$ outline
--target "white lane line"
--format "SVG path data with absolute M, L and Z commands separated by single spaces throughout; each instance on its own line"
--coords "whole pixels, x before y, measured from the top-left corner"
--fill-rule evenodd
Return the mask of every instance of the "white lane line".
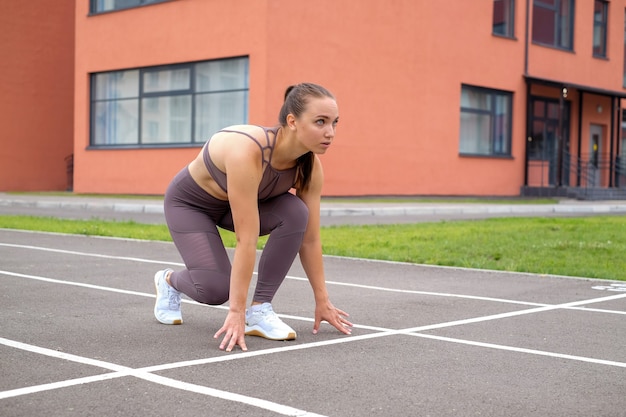
M 356 288 L 397 293 L 458 298 L 520 305 L 537 306 L 550 306 L 547 304 L 497 298 L 468 295 L 449 293 L 445 293 L 411 290 L 406 290 L 394 288 L 348 283 L 330 280 L 325 281 L 329 285 L 346 286 Z M 184 264 L 176 262 L 152 260 L 143 258 L 128 257 L 66 250 L 42 247 L 38 246 L 0 243 L 0 246 L 45 251 L 81 256 L 85 256 L 127 261 L 175 266 L 184 266 Z M 614 314 L 626 315 L 626 311 L 622 311 L 599 309 L 593 309 L 574 307 L 568 307 L 575 310 L 591 311 Z M 308 282 L 307 278 L 286 275 L 288 279 Z M 69 286 L 74 283 L 66 282 Z M 58 283 L 65 283 L 61 281 L 55 281 Z M 106 287 L 101 287 L 98 289 L 106 289 Z M 86 283 L 84 287 L 90 287 Z M 118 292 L 125 292 L 122 289 Z M 52 280 L 48 282 L 56 282 Z M 112 289 L 108 291 L 116 291 Z M 16 273 L 15 276 L 20 276 Z M 6 274 L 13 274 L 8 272 Z
M 474 346 L 485 348 L 529 354 L 576 361 L 616 367 L 626 368 L 626 362 L 622 362 L 599 359 L 579 356 L 539 350 L 510 346 L 489 343 L 453 338 L 421 333 L 408 333 L 408 335 L 423 338 Z
M 0 400 L 25 395 L 35 394 L 36 393 L 86 384 L 94 382 L 99 382 L 120 377 L 129 376 L 122 373 L 116 372 L 103 374 L 61 381 L 31 386 L 4 391 L 0 391 Z
M 268 410 L 286 416 L 311 417 L 325 417 L 321 415 L 265 400 L 225 391 L 215 389 L 200 385 L 188 383 L 181 381 L 149 373 L 145 373 L 141 378 L 148 381 L 174 388 L 187 391 L 219 398 L 230 401 L 241 403 Z
M 543 305 L 539 308 L 476 318 L 436 324 L 401 330 L 392 330 L 370 326 L 358 326 L 372 330 L 383 331 L 378 333 L 319 342 L 306 345 L 299 345 L 270 349 L 263 351 L 234 354 L 226 356 L 195 361 L 189 361 L 171 364 L 157 365 L 140 371 L 144 372 L 156 372 L 155 371 L 222 361 L 285 351 L 355 341 L 391 335 L 404 334 L 457 342 L 498 349 L 515 351 L 601 364 L 607 364 L 623 367 L 623 363 L 556 353 L 504 346 L 429 335 L 421 335 L 413 332 L 453 326 L 525 314 L 562 308 L 568 309 L 577 306 L 623 298 L 626 294 L 618 295 L 557 305 Z M 154 295 L 86 284 L 58 280 L 22 274 L 18 274 L 6 271 L 0 271 L 9 275 L 42 280 L 50 282 L 81 286 L 96 289 L 150 297 L 154 297 Z M 115 256 L 84 254 L 88 256 L 110 257 L 116 259 L 127 259 L 142 262 L 156 262 L 139 258 L 125 258 Z M 124 376 L 120 373 L 114 373 L 85 379 L 81 378 L 75 381 L 82 380 L 89 381 L 94 378 L 110 378 L 114 375 Z M 289 317 L 310 321 L 312 319 L 293 316 Z M 372 289 L 379 289 L 389 291 L 395 290 L 382 287 Z M 440 293 L 426 293 L 430 295 L 440 295 Z M 591 311 L 587 307 L 584 311 Z M 206 386 L 198 388 L 204 390 Z M 400 292 L 406 292 L 403 290 L 396 290 Z M 537 305 L 534 303 L 527 303 L 531 305 Z M 73 251 L 61 251 L 66 253 Z M 77 254 L 83 253 L 73 252 Z
M 335 339 L 321 340 L 323 341 L 290 345 L 253 351 L 232 353 L 214 357 L 192 360 L 168 363 L 142 368 L 142 371 L 151 372 L 155 372 L 192 366 L 218 363 L 249 358 L 266 355 L 300 350 L 319 347 L 335 345 L 345 343 L 349 343 L 399 334 L 403 334 L 405 332 L 389 329 L 382 329 L 377 333 L 370 333 L 361 335 L 341 336 Z
M 0 343 L 6 346 L 27 351 L 33 353 L 39 354 L 60 359 L 92 366 L 106 369 L 117 372 L 125 372 L 132 369 L 127 367 L 104 361 L 84 357 L 71 354 L 64 352 L 41 347 L 20 342 L 0 337 Z
M 319 417 L 324 416 L 265 400 L 194 384 L 152 374 L 142 369 L 135 369 L 111 363 L 79 356 L 7 339 L 0 337 L 0 344 L 14 348 L 55 358 L 98 367 L 114 371 L 114 372 L 35 386 L 4 391 L 0 392 L 0 399 L 8 398 L 38 392 L 111 379 L 121 377 L 130 376 L 169 387 L 210 396 L 228 401 L 241 403 L 268 410 L 286 416 Z
M 496 314 L 487 316 L 465 319 L 442 323 L 409 328 L 402 330 L 405 332 L 420 332 L 442 328 L 475 323 L 506 318 L 542 312 L 560 309 L 567 309 L 573 307 L 602 302 L 626 298 L 626 294 L 618 294 L 609 296 L 566 303 L 552 305 L 548 305 L 541 307 Z
M 420 332 L 494 320 L 559 309 L 565 309 L 574 305 L 582 305 L 614 300 L 626 297 L 626 293 L 610 296 L 530 309 L 472 318 L 396 330 L 387 328 L 368 326 L 362 326 L 378 333 L 355 335 L 317 342 L 279 347 L 257 351 L 232 353 L 229 355 L 186 361 L 157 365 L 143 369 L 144 371 L 153 372 L 189 366 L 194 366 L 283 352 L 365 340 L 387 336 L 400 335 L 420 336 Z M 522 348 L 513 348 L 509 346 L 484 343 L 480 342 L 465 341 L 470 344 L 505 350 L 512 350 L 519 349 L 520 352 L 540 354 L 545 356 L 549 356 L 615 366 L 624 367 L 626 363 L 571 355 L 567 355 L 546 351 L 538 351 Z M 424 337 L 437 338 L 444 340 L 462 340 L 424 334 Z
M 582 305 L 613 300 L 626 297 L 625 293 L 610 296 L 567 303 L 541 308 L 536 308 L 513 312 L 454 321 L 398 330 L 379 328 L 380 332 L 356 336 L 344 337 L 305 344 L 285 346 L 251 352 L 243 352 L 202 359 L 163 364 L 137 369 L 133 369 L 117 365 L 43 348 L 36 347 L 0 338 L 0 343 L 46 355 L 115 370 L 116 373 L 77 379 L 32 387 L 0 392 L 0 399 L 10 396 L 22 395 L 39 391 L 124 376 L 132 376 L 156 382 L 152 376 L 153 372 L 214 363 L 284 352 L 358 341 L 394 335 L 408 335 L 482 347 L 585 362 L 620 367 L 626 367 L 626 363 L 524 348 L 493 344 L 419 333 L 418 332 L 455 326 L 463 324 L 474 323 L 569 307 L 575 305 Z M 216 390 L 206 387 L 189 384 L 169 379 L 159 379 L 160 383 L 168 386 L 179 387 L 186 387 L 181 389 L 189 389 L 193 387 L 193 391 L 224 398 L 223 391 Z M 315 414 L 293 414 L 290 407 L 283 415 L 307 415 L 312 416 Z M 262 404 L 255 399 L 251 399 L 253 405 Z
M 146 293 L 96 285 L 50 278 L 39 276 L 17 273 L 8 271 L 0 270 L 0 275 L 4 275 L 30 279 L 46 282 L 111 292 L 150 298 L 154 298 L 156 295 Z M 584 300 L 578 302 L 555 305 L 541 304 L 538 308 L 527 310 L 522 310 L 525 314 L 556 309 L 571 309 L 590 312 L 596 312 L 620 314 L 625 314 L 626 312 L 606 310 L 597 310 L 584 307 L 577 307 L 580 305 L 592 304 Z M 466 319 L 453 322 L 429 325 L 427 328 L 417 328 L 413 331 L 433 330 L 438 326 L 449 327 L 453 325 L 459 325 L 468 324 L 479 321 L 484 321 L 483 317 Z M 223 310 L 227 310 L 228 306 L 213 306 L 198 303 L 194 301 L 183 298 L 182 301 L 189 304 L 197 305 L 202 307 Z M 491 316 L 486 316 L 490 319 L 496 319 L 512 317 L 520 314 L 517 310 L 512 312 L 501 313 Z M 283 314 L 278 314 L 279 317 L 296 320 L 313 322 L 313 318 Z M 372 326 L 362 325 L 355 323 L 353 327 L 366 330 L 379 331 L 384 331 L 389 330 Z M 626 297 L 625 293 L 612 296 L 599 298 L 600 300 L 607 301 Z
M 85 288 L 131 295 L 155 298 L 155 294 L 150 294 L 134 291 L 96 285 L 79 282 L 76 282 L 56 279 L 33 275 L 17 273 L 8 271 L 0 270 L 0 275 L 4 275 L 41 281 L 50 283 L 80 287 Z
M 129 257 L 114 255 L 108 255 L 102 254 L 59 249 L 28 245 L 0 243 L 0 246 L 9 247 L 42 251 L 49 252 L 83 256 L 102 258 L 107 259 L 122 260 L 136 262 L 180 266 L 184 266 L 184 264 L 182 263 L 153 260 L 142 258 Z
M 0 399 L 2 399 L 44 391 L 110 379 L 131 375 L 133 371 L 131 368 L 99 360 L 79 356 L 8 339 L 0 337 L 0 344 L 13 348 L 54 358 L 97 367 L 109 370 L 115 372 L 91 376 L 50 383 L 4 391 L 0 392 Z
M 327 281 L 327 283 L 342 286 L 353 287 L 363 289 L 370 289 L 380 291 L 394 292 L 408 294 L 425 295 L 445 297 L 469 299 L 474 300 L 496 302 L 502 303 L 544 307 L 545 306 L 550 306 L 550 304 L 539 303 L 489 297 L 466 295 L 462 294 L 446 293 L 411 290 L 404 290 L 392 288 L 349 283 L 333 281 Z M 582 308 L 573 306 L 574 307 L 562 307 L 568 309 L 618 314 L 626 315 L 626 311 L 611 310 Z M 294 279 L 306 281 L 306 278 L 296 277 L 290 277 Z
M 504 303 L 535 306 L 542 306 L 546 304 L 530 302 L 481 296 L 477 296 L 449 293 L 434 292 L 413 290 L 406 290 L 394 288 L 342 282 L 328 280 L 326 284 L 331 284 L 339 286 L 344 286 L 370 290 L 408 294 L 413 294 L 431 296 L 436 296 L 457 298 Z M 289 276 L 288 277 L 295 280 L 308 281 L 308 278 Z

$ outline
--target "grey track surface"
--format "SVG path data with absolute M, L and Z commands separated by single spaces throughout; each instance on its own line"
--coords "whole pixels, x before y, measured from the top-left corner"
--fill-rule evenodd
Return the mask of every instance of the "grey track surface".
M 156 270 L 166 267 L 181 268 L 181 259 L 172 243 L 76 236 L 0 229 L 0 290 L 3 318 L 0 328 L 0 416 L 146 416 L 153 415 L 200 416 L 530 416 L 626 416 L 626 283 L 621 282 L 435 267 L 332 257 L 325 258 L 328 287 L 334 304 L 350 313 L 355 326 L 352 336 L 344 336 L 325 324 L 318 335 L 311 334 L 314 301 L 300 264 L 295 263 L 274 301 L 275 310 L 299 333 L 294 342 L 275 342 L 248 336 L 249 352 L 221 352 L 213 336 L 226 316 L 225 306 L 211 307 L 187 301 L 183 304 L 183 326 L 163 326 L 153 318 L 154 288 L 152 278 Z M 444 218 L 443 205 L 426 215 L 382 212 L 392 207 L 340 207 L 331 206 L 324 219 L 346 217 L 361 225 L 397 215 L 405 221 L 431 221 Z M 573 209 L 566 212 L 527 213 L 523 215 L 566 215 L 623 214 L 623 202 L 567 203 Z M 12 211 L 54 215 L 53 201 L 20 203 L 0 195 L 0 215 Z M 93 212 L 142 221 L 142 217 L 113 209 L 64 208 L 59 209 L 73 218 L 92 217 Z M 480 218 L 489 215 L 486 204 L 483 213 L 452 213 L 450 218 Z M 87 204 L 78 198 L 73 204 Z

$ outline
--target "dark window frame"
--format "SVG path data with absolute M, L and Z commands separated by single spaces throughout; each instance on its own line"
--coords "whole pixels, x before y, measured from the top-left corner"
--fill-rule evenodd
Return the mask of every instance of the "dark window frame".
M 89 15 L 96 15 L 100 14 L 133 9 L 138 7 L 142 7 L 162 3 L 173 1 L 176 0 L 124 0 L 128 3 L 122 6 L 116 7 L 115 5 L 109 9 L 103 9 L 103 0 L 89 0 Z
M 93 73 L 90 74 L 90 129 L 88 149 L 136 149 L 196 147 L 202 146 L 209 137 L 196 138 L 196 126 L 199 116 L 196 98 L 203 95 L 212 94 L 235 93 L 245 93 L 245 107 L 242 111 L 244 119 L 240 122 L 244 124 L 248 122 L 249 107 L 249 67 L 246 70 L 244 88 L 205 90 L 198 91 L 196 84 L 196 66 L 209 63 L 246 59 L 249 66 L 249 56 L 240 56 L 220 59 L 136 68 L 130 68 L 118 70 Z M 188 141 L 142 142 L 144 116 L 143 108 L 145 99 L 158 98 L 171 98 L 190 95 L 191 100 L 190 131 Z M 96 105 L 103 103 L 120 103 L 131 100 L 137 100 L 137 123 L 136 142 L 130 143 L 117 142 L 111 143 L 96 143 Z M 138 71 L 138 90 L 136 96 L 108 98 L 97 98 L 97 84 L 96 79 L 97 75 L 118 73 Z M 190 84 L 188 88 L 146 92 L 145 89 L 144 76 L 148 74 L 182 69 L 189 69 Z
M 554 4 L 549 4 L 541 0 L 533 0 L 532 33 L 532 43 L 540 45 L 555 48 L 567 51 L 574 51 L 574 40 L 575 4 L 575 0 L 552 0 Z M 547 13 L 553 15 L 552 28 L 552 33 L 548 36 L 552 37 L 552 41 L 547 41 L 544 39 L 539 39 L 540 33 L 539 28 L 543 29 L 542 22 L 538 17 L 541 12 Z M 568 15 L 562 14 L 563 4 L 567 4 Z
M 493 3 L 492 32 L 493 35 L 507 38 L 515 38 L 515 0 L 494 0 Z M 501 14 L 503 19 L 502 22 L 497 21 Z
M 501 90 L 491 88 L 481 87 L 465 84 L 461 84 L 461 95 L 464 89 L 483 94 L 489 95 L 490 105 L 490 109 L 488 110 L 460 106 L 460 115 L 467 114 L 489 116 L 490 120 L 489 145 L 489 153 L 470 152 L 466 152 L 459 150 L 459 155 L 465 157 L 509 158 L 512 158 L 512 135 L 513 113 L 513 92 Z M 507 127 L 505 132 L 506 138 L 503 140 L 496 138 L 498 118 L 496 102 L 498 97 L 503 97 L 508 98 L 506 120 Z M 459 137 L 459 147 L 463 139 L 463 127 L 461 126 Z M 497 148 L 505 148 L 505 151 L 498 151 Z
M 608 13 L 609 3 L 605 0 L 594 0 L 593 37 L 593 56 L 597 58 L 607 58 L 607 44 L 608 22 Z M 598 7 L 600 8 L 599 13 L 599 20 L 598 17 Z M 598 41 L 599 47 L 596 46 L 596 41 Z M 599 39 L 595 38 L 599 35 Z

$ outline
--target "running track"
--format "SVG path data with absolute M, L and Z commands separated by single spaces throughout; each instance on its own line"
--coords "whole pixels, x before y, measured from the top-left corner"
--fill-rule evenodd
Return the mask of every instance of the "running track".
M 275 310 L 299 333 L 295 342 L 276 342 L 247 337 L 248 351 L 221 352 L 212 336 L 221 325 L 226 313 L 225 307 L 209 307 L 185 300 L 182 326 L 161 326 L 152 315 L 154 296 L 152 277 L 157 269 L 182 266 L 179 255 L 171 243 L 139 241 L 16 231 L 0 229 L 0 293 L 3 317 L 0 334 L 0 416 L 146 416 L 151 415 L 208 416 L 626 416 L 626 283 L 621 282 L 447 268 L 330 257 L 326 259 L 327 281 L 333 304 L 349 312 L 355 325 L 352 336 L 343 336 L 326 324 L 317 336 L 311 334 L 314 301 L 300 265 L 296 263 L 274 301 Z

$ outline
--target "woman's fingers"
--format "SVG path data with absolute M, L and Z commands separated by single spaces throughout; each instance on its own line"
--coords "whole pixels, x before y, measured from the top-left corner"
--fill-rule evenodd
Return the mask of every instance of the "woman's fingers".
M 334 326 L 339 330 L 345 334 L 351 334 L 351 327 L 354 325 L 344 317 L 342 316 L 347 316 L 347 314 L 343 312 L 339 312 L 337 322 L 338 324 Z
M 247 351 L 247 347 L 245 342 L 244 333 L 237 331 L 237 329 L 233 330 L 225 325 L 215 333 L 214 338 L 218 338 L 222 333 L 226 333 L 225 334 L 219 346 L 219 350 L 225 350 L 228 352 L 232 351 L 238 344 L 243 351 Z M 232 327 L 238 327 L 237 325 Z

